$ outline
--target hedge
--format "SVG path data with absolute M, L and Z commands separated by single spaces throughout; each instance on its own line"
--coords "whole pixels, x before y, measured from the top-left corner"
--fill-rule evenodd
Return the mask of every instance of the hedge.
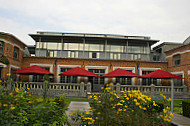
M 190 119 L 190 100 L 183 100 L 182 103 L 183 112 L 183 116 L 189 117 Z

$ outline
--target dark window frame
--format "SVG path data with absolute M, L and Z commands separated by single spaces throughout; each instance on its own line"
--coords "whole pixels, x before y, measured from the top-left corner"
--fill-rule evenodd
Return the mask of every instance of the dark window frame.
M 14 45 L 13 55 L 13 59 L 19 59 L 19 48 L 15 46 Z
M 173 65 L 176 66 L 180 66 L 181 62 L 181 55 L 179 54 L 177 54 L 173 56 Z
M 4 49 L 4 42 L 2 41 L 0 41 L 0 54 L 3 55 Z

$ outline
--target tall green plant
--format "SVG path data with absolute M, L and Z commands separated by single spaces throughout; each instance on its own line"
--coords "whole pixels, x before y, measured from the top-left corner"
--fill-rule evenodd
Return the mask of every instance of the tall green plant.
M 46 100 L 49 86 L 49 75 L 47 74 L 44 75 L 43 88 L 43 99 Z

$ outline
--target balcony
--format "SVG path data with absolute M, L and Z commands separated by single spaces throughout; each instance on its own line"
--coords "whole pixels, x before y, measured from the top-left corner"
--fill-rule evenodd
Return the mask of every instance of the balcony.
M 36 56 L 41 57 L 53 57 L 68 58 L 72 58 L 89 59 L 100 59 L 117 60 L 135 60 L 148 61 L 152 61 L 151 55 L 149 54 L 138 54 L 126 53 L 110 52 L 103 52 L 87 51 L 72 51 L 74 50 L 69 51 L 63 50 L 37 50 L 36 48 Z

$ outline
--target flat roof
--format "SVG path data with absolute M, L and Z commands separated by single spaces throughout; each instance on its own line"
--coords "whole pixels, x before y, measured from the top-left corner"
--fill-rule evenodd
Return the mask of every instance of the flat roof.
M 82 38 L 95 39 L 106 39 L 115 40 L 113 39 L 118 40 L 131 40 L 142 41 L 151 43 L 151 45 L 156 43 L 160 40 L 153 40 L 149 37 L 145 36 L 126 36 L 122 35 L 108 34 L 99 34 L 83 33 L 69 33 L 53 32 L 37 32 L 37 34 L 29 34 L 35 41 L 39 41 L 40 36 L 42 38 L 43 38 L 42 42 L 48 41 L 48 39 L 52 39 L 56 42 L 57 40 L 57 42 L 61 40 L 62 37 L 67 38 L 78 39 Z

